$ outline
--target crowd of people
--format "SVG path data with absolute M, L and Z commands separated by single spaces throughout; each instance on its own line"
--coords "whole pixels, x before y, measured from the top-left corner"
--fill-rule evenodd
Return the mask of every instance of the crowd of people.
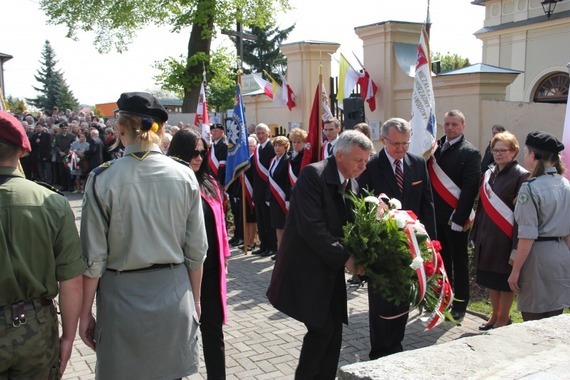
M 473 242 L 473 260 L 477 283 L 487 288 L 494 312 L 480 328 L 485 331 L 511 324 L 509 312 L 516 293 L 524 321 L 559 315 L 570 303 L 570 224 L 563 221 L 570 209 L 570 190 L 559 155 L 565 146 L 553 135 L 543 132 L 530 132 L 524 143 L 524 169 L 515 159 L 520 149 L 516 136 L 495 125 L 485 168 L 478 150 L 465 139 L 466 120 L 462 112 L 455 109 L 444 114 L 443 135 L 429 161 L 408 151 L 412 130 L 407 120 L 391 118 L 380 127 L 381 150 L 375 151 L 366 122 L 344 132 L 337 118 L 324 120 L 320 162 L 306 163 L 307 132 L 296 127 L 286 136 L 270 137 L 270 129 L 264 122 L 248 127 L 249 167 L 243 174 L 243 181 L 234 181 L 226 188 L 227 143 L 223 124 L 210 125 L 211 140 L 204 139 L 194 127 L 167 127 L 168 113 L 155 97 L 144 92 L 121 93 L 115 120 L 104 122 L 93 115 L 55 110 L 50 117 L 0 113 L 0 220 L 3 226 L 15 224 L 28 226 L 25 231 L 7 228 L 0 229 L 0 249 L 8 255 L 0 257 L 9 273 L 0 280 L 0 309 L 9 329 L 0 336 L 0 375 L 56 379 L 65 369 L 76 332 L 97 353 L 96 378 L 182 378 L 198 371 L 198 333 L 200 329 L 208 379 L 224 379 L 226 365 L 223 326 L 227 321 L 226 282 L 230 245 L 276 261 L 267 293 L 271 305 L 307 326 L 295 377 L 299 379 L 335 378 L 342 340 L 342 324 L 348 322 L 345 272 L 366 280 L 366 274 L 341 243 L 344 225 L 353 218 L 353 206 L 346 193 L 383 195 L 400 200 L 403 208 L 414 212 L 433 240 L 441 241 L 443 261 L 455 293 L 451 315 L 456 322 L 463 320 L 470 297 L 468 242 Z M 370 338 L 370 360 L 402 351 L 409 306 L 394 304 L 368 286 Z M 17 350 L 7 349 L 21 335 L 49 342 L 50 351 L 29 363 L 26 345 Z M 42 182 L 84 195 L 79 236 L 69 204 L 55 189 L 42 187 Z M 58 294 L 63 332 L 60 338 L 53 300 Z M 233 214 L 233 236 L 228 237 L 229 214 Z M 91 314 L 96 301 L 96 316 Z

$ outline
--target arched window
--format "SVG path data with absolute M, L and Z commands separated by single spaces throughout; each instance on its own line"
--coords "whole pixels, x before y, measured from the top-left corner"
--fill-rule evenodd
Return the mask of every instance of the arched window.
M 551 103 L 567 103 L 570 84 L 570 78 L 569 74 L 560 72 L 549 75 L 539 85 L 534 96 L 534 102 Z

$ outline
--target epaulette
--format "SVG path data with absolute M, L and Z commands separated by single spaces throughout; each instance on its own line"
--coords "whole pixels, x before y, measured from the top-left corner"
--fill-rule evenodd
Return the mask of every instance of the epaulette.
M 112 165 L 116 159 L 115 159 L 104 162 L 100 165 L 92 170 L 92 171 L 96 177 L 98 175 L 101 173 Z
M 34 180 L 33 182 L 54 192 L 60 195 L 65 196 L 62 192 L 52 185 L 51 184 L 40 181 Z
M 530 183 L 536 180 L 537 177 L 531 177 L 533 178 L 529 178 L 524 182 Z
M 186 166 L 190 166 L 190 163 L 186 162 L 186 161 L 181 159 L 181 158 L 174 156 L 167 156 L 169 157 L 175 161 L 181 164 Z

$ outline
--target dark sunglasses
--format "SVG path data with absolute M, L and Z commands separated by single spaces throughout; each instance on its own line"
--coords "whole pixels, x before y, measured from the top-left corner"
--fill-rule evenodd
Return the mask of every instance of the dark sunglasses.
M 201 156 L 202 159 L 205 159 L 207 155 L 207 151 L 205 150 L 195 150 L 192 154 L 190 158 L 193 159 L 195 159 L 199 157 L 197 156 Z

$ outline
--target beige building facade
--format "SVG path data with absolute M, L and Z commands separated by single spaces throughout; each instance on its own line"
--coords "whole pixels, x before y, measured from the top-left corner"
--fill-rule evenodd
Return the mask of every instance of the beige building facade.
M 533 130 L 546 130 L 561 137 L 568 93 L 568 70 L 566 66 L 570 59 L 570 1 L 560 2 L 551 18 L 547 19 L 538 0 L 473 0 L 473 6 L 486 6 L 486 17 L 481 29 L 473 32 L 483 43 L 483 63 L 452 72 L 433 76 L 432 81 L 435 95 L 438 136 L 443 134 L 441 126 L 445 112 L 452 109 L 461 109 L 467 118 L 466 138 L 483 151 L 490 140 L 492 124 L 501 124 L 514 133 L 522 144 L 527 133 Z M 381 123 L 391 117 L 410 118 L 413 77 L 415 69 L 415 56 L 422 24 L 397 21 L 385 21 L 370 25 L 356 27 L 355 32 L 363 42 L 363 64 L 379 87 L 376 99 L 377 107 L 373 113 L 365 103 L 366 120 L 376 132 Z M 305 41 L 283 45 L 281 49 L 288 60 L 288 81 L 296 95 L 297 106 L 290 111 L 286 108 L 277 108 L 264 94 L 244 97 L 248 124 L 261 122 L 283 126 L 285 131 L 298 125 L 307 130 L 309 117 L 321 65 L 325 85 L 328 91 L 331 72 L 331 54 L 337 51 L 340 45 L 332 42 Z M 548 84 L 549 78 L 560 79 L 562 83 Z

